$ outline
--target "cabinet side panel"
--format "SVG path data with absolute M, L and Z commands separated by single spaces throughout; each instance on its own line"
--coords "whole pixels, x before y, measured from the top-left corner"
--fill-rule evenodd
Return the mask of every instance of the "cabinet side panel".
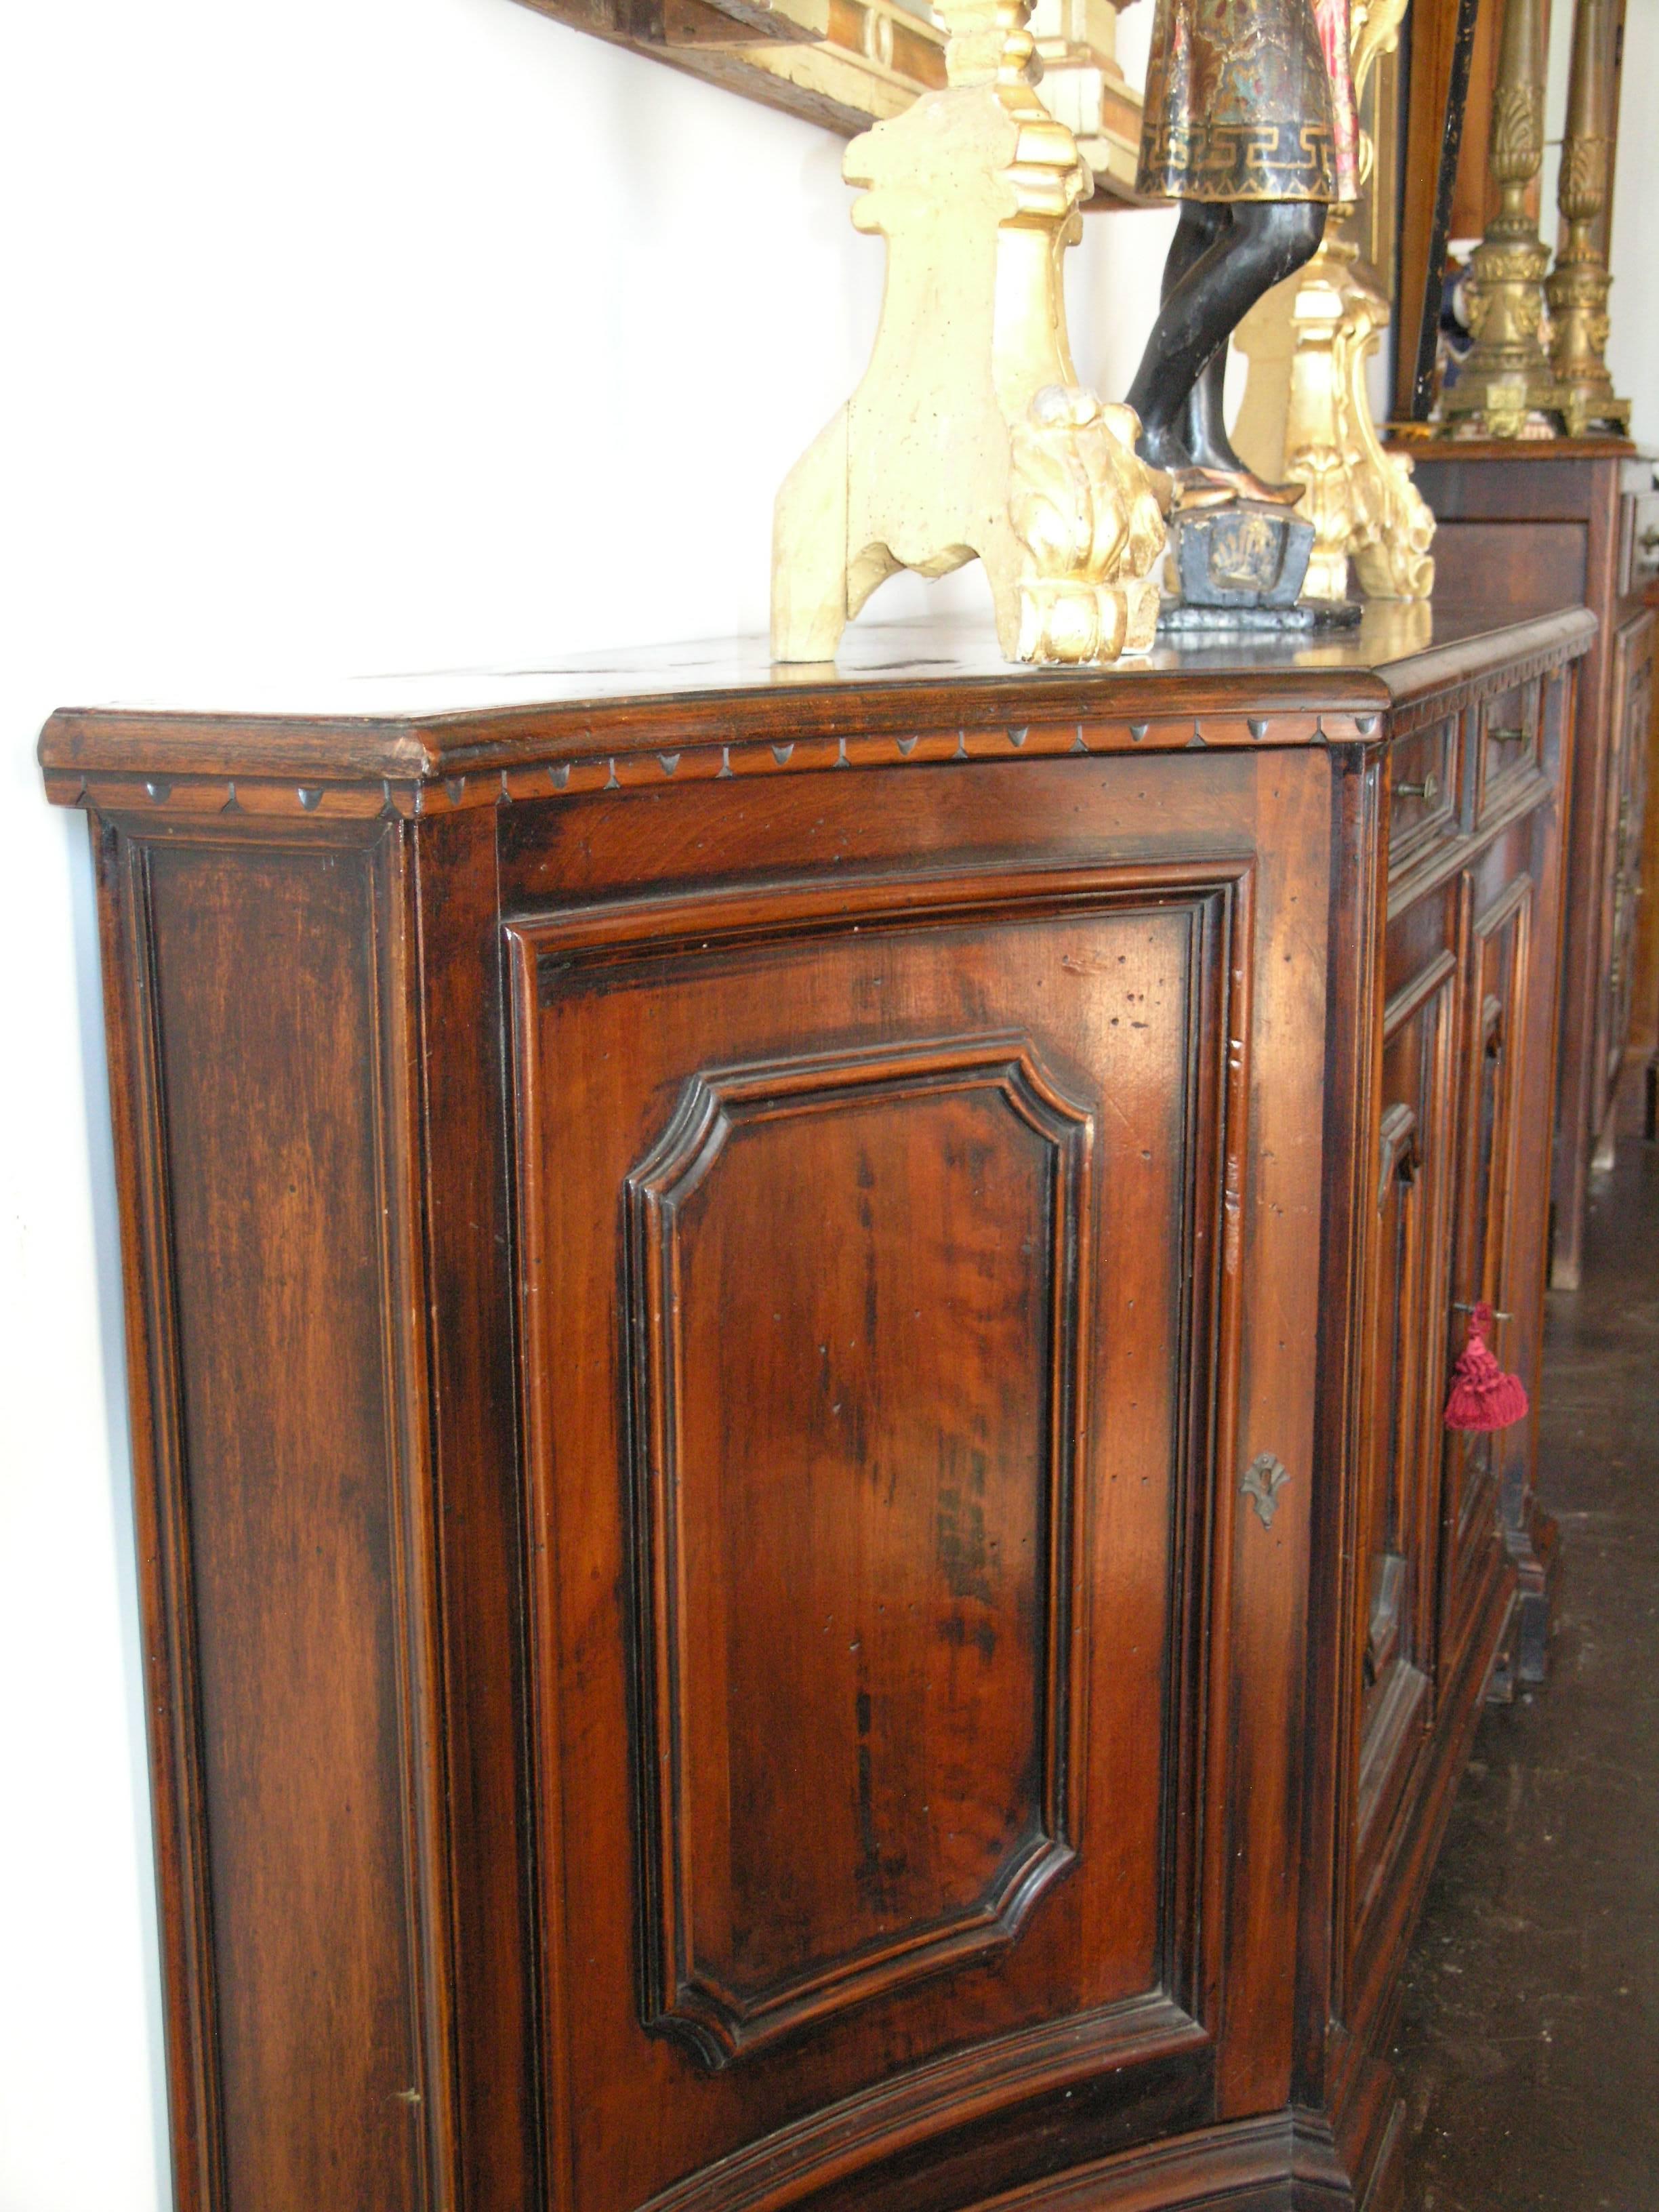
M 190 1661 L 191 1596 L 179 1464 L 173 1314 L 149 1016 L 149 933 L 129 848 L 113 823 L 95 815 L 88 819 L 97 872 L 102 978 L 114 1155 L 123 1249 L 127 1389 L 161 1942 L 173 2177 L 179 2212 L 204 2212 L 223 2203 L 211 1951 L 193 1669 Z
M 329 2205 L 397 2212 L 426 2203 L 403 1723 L 396 1325 L 390 1307 L 381 1045 L 382 859 L 365 842 L 261 845 L 228 839 L 130 847 L 127 891 L 134 934 L 134 1006 L 162 1226 L 152 1262 L 167 1269 L 177 1440 L 161 1471 L 179 1549 L 173 1588 L 190 1587 L 174 1668 L 191 1681 L 201 1850 L 193 1929 L 212 1984 L 214 2050 L 201 2059 L 216 2081 L 222 2185 L 197 2201 L 231 2208 Z

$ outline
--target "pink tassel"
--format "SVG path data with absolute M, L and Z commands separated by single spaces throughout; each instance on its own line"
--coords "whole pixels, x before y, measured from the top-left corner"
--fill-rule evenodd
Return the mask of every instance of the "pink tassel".
M 1458 1431 L 1488 1431 L 1504 1429 L 1525 1418 L 1528 1411 L 1528 1395 L 1519 1378 L 1503 1370 L 1485 1340 L 1493 1326 L 1492 1307 L 1480 1303 L 1471 1312 L 1466 1344 L 1452 1370 L 1451 1388 L 1444 1415 L 1445 1427 Z

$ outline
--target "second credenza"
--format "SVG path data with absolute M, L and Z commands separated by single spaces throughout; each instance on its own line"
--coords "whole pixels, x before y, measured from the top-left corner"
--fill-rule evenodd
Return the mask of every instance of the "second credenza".
M 1019 672 L 953 633 L 854 631 L 839 673 L 707 653 L 564 672 L 543 695 L 294 718 L 63 713 L 42 740 L 51 797 L 86 811 L 97 854 L 121 1202 L 175 2162 L 181 2212 L 1060 2212 L 1383 2206 L 1397 2197 L 1401 2118 L 1384 2058 L 1397 1972 L 1484 1692 L 1540 1668 L 1548 1559 L 1528 1424 L 1477 1440 L 1443 1429 L 1447 1370 L 1475 1301 L 1494 1305 L 1504 1364 L 1537 1384 L 1561 894 L 1559 801 L 1587 615 L 1450 617 L 1395 607 L 1337 641 L 1169 655 L 1107 675 Z
M 1437 518 L 1437 550 L 1443 605 L 1488 603 L 1503 593 L 1536 603 L 1586 604 L 1600 625 L 1582 673 L 1576 753 L 1565 841 L 1566 882 L 1553 1196 L 1553 1280 L 1559 1288 L 1576 1288 L 1580 1278 L 1589 1176 L 1594 1163 L 1610 1159 L 1618 1097 L 1632 1029 L 1651 720 L 1655 617 L 1643 594 L 1659 556 L 1659 495 L 1652 491 L 1653 463 L 1622 441 L 1603 439 L 1492 441 L 1440 440 L 1411 445 L 1419 484 Z

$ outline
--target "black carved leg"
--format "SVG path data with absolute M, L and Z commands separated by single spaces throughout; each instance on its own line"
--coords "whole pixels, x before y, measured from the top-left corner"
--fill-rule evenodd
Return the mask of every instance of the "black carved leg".
M 1182 420 L 1181 438 L 1194 465 L 1230 473 L 1242 467 L 1227 439 L 1224 428 L 1224 383 L 1229 347 L 1224 341 L 1203 368 L 1189 394 Z
M 1152 465 L 1171 470 L 1190 465 L 1192 458 L 1182 434 L 1188 385 L 1183 387 L 1185 353 L 1174 363 L 1169 359 L 1170 338 L 1167 329 L 1171 301 L 1229 234 L 1231 210 L 1225 204 L 1188 200 L 1181 203 L 1178 224 L 1167 256 L 1162 279 L 1160 310 L 1127 399 L 1141 420 L 1142 434 L 1138 450 Z
M 1154 466 L 1174 470 L 1197 462 L 1230 475 L 1248 476 L 1225 437 L 1220 404 L 1226 339 L 1256 300 L 1312 257 L 1322 236 L 1328 210 L 1322 204 L 1304 202 L 1238 202 L 1220 205 L 1182 202 L 1181 220 L 1164 270 L 1164 299 L 1127 399 L 1143 422 L 1140 456 Z M 1186 442 L 1189 435 L 1202 440 L 1202 450 L 1195 452 Z
M 1224 343 L 1206 366 L 1194 386 L 1182 418 L 1182 441 L 1197 466 L 1216 476 L 1231 479 L 1241 495 L 1294 506 L 1302 498 L 1304 487 L 1300 483 L 1271 483 L 1258 478 L 1238 457 L 1226 433 L 1224 416 L 1224 385 L 1229 349 Z

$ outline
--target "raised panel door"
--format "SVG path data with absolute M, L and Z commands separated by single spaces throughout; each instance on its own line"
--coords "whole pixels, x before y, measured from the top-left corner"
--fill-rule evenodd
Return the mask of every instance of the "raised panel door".
M 1393 992 L 1385 1007 L 1365 1335 L 1365 1403 L 1358 1500 L 1360 1669 L 1357 1858 L 1362 1905 L 1433 1712 L 1441 1329 L 1444 1305 L 1455 1105 L 1453 1071 L 1457 1026 L 1457 958 L 1443 945 Z
M 1449 1355 L 1461 1347 L 1473 1306 L 1482 1302 L 1494 1309 L 1493 1352 L 1506 1366 L 1516 1361 L 1518 1313 L 1528 1289 L 1524 1272 L 1535 1255 L 1518 1246 L 1513 1229 L 1522 1129 L 1522 1104 L 1528 1094 L 1528 1023 L 1536 882 L 1529 872 L 1511 876 L 1495 890 L 1474 875 L 1463 879 L 1465 929 L 1462 1142 L 1453 1286 L 1444 1337 Z M 1455 1667 L 1501 1559 L 1497 1528 L 1504 1459 L 1514 1444 L 1511 1432 L 1443 1432 L 1443 1668 Z
M 1317 1162 L 1319 1026 L 1310 1023 L 1267 1073 L 1255 1056 L 1256 979 L 1319 928 L 1317 794 L 1326 767 L 1303 762 L 1310 837 L 1263 867 L 1237 823 L 1215 860 L 943 869 L 924 878 L 741 884 L 593 903 L 515 922 L 518 1183 L 532 1535 L 536 1779 L 554 2200 L 570 2212 L 961 2202 L 947 2143 L 971 2124 L 978 2181 L 1029 2172 L 1048 2111 L 1100 2148 L 1288 2093 L 1289 2011 L 1268 1952 L 1243 1939 L 1252 1913 L 1291 1910 L 1294 1843 L 1283 1790 L 1239 1783 L 1257 1723 L 1240 1705 L 1239 1675 L 1289 1682 L 1308 1481 L 1305 1435 L 1255 1426 L 1297 1374 L 1311 1390 L 1317 1238 L 1297 1237 L 1297 1206 L 1316 1218 L 1316 1179 L 1247 1241 L 1241 1215 L 1275 1123 L 1279 1159 Z M 1253 1329 L 1246 1291 L 1265 1265 L 1275 1292 Z
M 656 1147 L 628 1180 L 635 1566 L 640 1580 L 640 1798 L 647 1850 L 648 2025 L 680 2033 L 711 2066 L 878 1993 L 1001 1946 L 1072 1859 L 1086 1734 L 1085 1583 L 1075 1553 L 1079 1389 L 1096 1117 L 1057 1085 L 1026 1036 L 986 1032 L 924 1042 L 770 1058 L 693 1076 Z

